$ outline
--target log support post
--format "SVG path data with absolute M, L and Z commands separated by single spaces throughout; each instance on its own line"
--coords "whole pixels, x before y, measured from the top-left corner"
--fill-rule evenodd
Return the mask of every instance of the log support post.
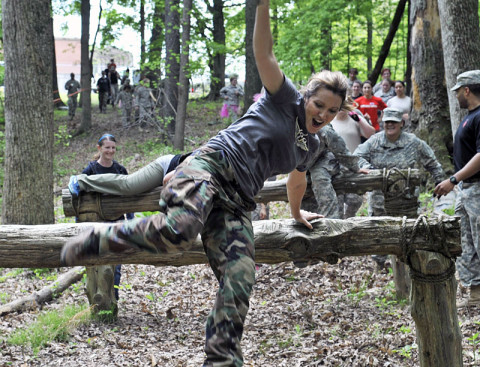
M 412 281 L 411 304 L 411 314 L 416 324 L 416 329 L 419 357 L 421 367 L 463 367 L 462 354 L 461 333 L 457 316 L 456 301 L 456 293 L 455 266 L 453 260 L 440 253 L 419 250 L 411 256 Z
M 99 265 L 101 266 L 90 267 L 86 267 L 87 280 L 86 291 L 93 315 L 97 318 L 106 321 L 111 321 L 116 319 L 118 311 L 118 307 L 114 292 L 114 279 L 115 265 Z M 100 222 L 101 220 L 98 214 L 94 213 L 90 213 L 86 214 L 80 214 L 78 218 L 78 222 Z

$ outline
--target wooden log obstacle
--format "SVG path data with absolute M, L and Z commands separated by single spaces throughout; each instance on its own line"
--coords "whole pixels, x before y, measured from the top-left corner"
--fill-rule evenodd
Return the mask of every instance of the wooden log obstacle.
M 455 304 L 456 287 L 454 258 L 461 253 L 459 220 L 455 217 L 442 216 L 437 218 L 421 217 L 415 219 L 388 217 L 359 217 L 346 220 L 320 219 L 312 222 L 312 231 L 292 220 L 268 220 L 253 223 L 256 258 L 259 263 L 277 263 L 287 261 L 320 260 L 335 264 L 341 257 L 383 254 L 395 255 L 408 264 L 412 270 L 411 313 L 416 323 L 420 363 L 421 367 L 462 367 L 461 336 Z M 60 267 L 60 250 L 66 241 L 91 225 L 106 225 L 99 223 L 78 223 L 74 224 L 40 225 L 34 226 L 10 225 L 0 226 L 0 267 Z M 104 279 L 109 278 L 102 301 L 92 297 L 102 292 L 95 288 L 89 298 L 90 302 L 103 302 L 102 307 L 116 307 L 113 291 L 112 265 L 121 263 L 182 266 L 207 262 L 201 242 L 199 237 L 188 251 L 165 255 L 140 252 L 129 254 L 125 259 L 122 255 L 110 254 L 94 259 L 85 260 L 82 264 L 90 267 L 89 280 L 97 275 L 102 267 L 107 271 L 92 283 L 96 286 Z M 100 221 L 117 217 L 126 212 L 158 210 L 159 188 L 151 192 L 131 197 L 119 197 L 89 193 L 80 195 L 79 200 L 73 200 L 67 189 L 62 191 L 65 216 L 77 215 L 81 220 Z M 379 189 L 385 192 L 403 191 L 407 192 L 420 183 L 421 175 L 417 170 L 392 172 L 374 171 L 367 175 L 350 175 L 333 182 L 336 192 L 362 192 Z M 285 181 L 268 182 L 255 199 L 260 202 L 286 200 Z

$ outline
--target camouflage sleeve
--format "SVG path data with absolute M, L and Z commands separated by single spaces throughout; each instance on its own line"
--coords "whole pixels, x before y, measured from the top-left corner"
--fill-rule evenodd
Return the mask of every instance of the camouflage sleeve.
M 419 150 L 421 154 L 421 163 L 426 170 L 431 174 L 435 181 L 435 182 L 439 182 L 445 179 L 445 174 L 441 165 L 436 158 L 434 152 L 428 144 L 422 140 L 420 140 L 420 145 Z
M 352 155 L 348 149 L 344 140 L 334 129 L 330 124 L 322 128 L 322 135 L 324 138 L 325 144 L 329 151 L 331 151 L 340 164 L 346 167 L 351 171 L 356 172 L 359 170 L 358 157 Z
M 374 136 L 372 136 L 372 137 L 362 144 L 359 145 L 354 152 L 353 155 L 359 157 L 359 161 L 358 164 L 360 168 L 374 169 L 372 168 L 374 168 L 372 164 L 370 162 L 370 153 L 373 140 Z

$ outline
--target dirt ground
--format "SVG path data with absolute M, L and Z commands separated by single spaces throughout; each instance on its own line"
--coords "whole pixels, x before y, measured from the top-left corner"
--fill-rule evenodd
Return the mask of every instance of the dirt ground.
M 415 329 L 408 303 L 396 301 L 392 276 L 388 271 L 377 271 L 370 257 L 345 258 L 335 265 L 322 263 L 298 270 L 292 263 L 259 266 L 246 322 L 242 344 L 245 366 L 265 367 L 348 366 L 382 366 L 402 367 L 419 366 Z M 201 366 L 203 361 L 204 323 L 213 305 L 217 283 L 207 264 L 179 267 L 157 267 L 142 265 L 123 265 L 118 318 L 114 323 L 89 322 L 71 329 L 71 337 L 66 341 L 51 341 L 35 355 L 30 346 L 19 346 L 8 344 L 7 339 L 15 330 L 28 327 L 43 313 L 50 310 L 59 310 L 70 304 L 85 304 L 84 282 L 79 283 L 39 310 L 31 312 L 9 314 L 0 318 L 0 366 L 153 366 L 180 367 Z M 159 134 L 154 128 L 137 126 L 122 130 L 118 112 L 109 111 L 106 115 L 95 115 L 92 132 L 71 140 L 68 145 L 57 144 L 57 170 L 66 176 L 57 178 L 56 193 L 66 186 L 69 174 L 81 171 L 95 151 L 95 143 L 105 131 L 116 135 L 120 148 L 117 155 L 118 160 L 131 172 L 152 159 L 145 151 L 146 142 Z M 0 303 L 6 303 L 38 290 L 51 283 L 47 276 L 39 277 L 29 269 L 12 276 L 13 269 L 0 269 Z M 480 353 L 477 347 L 480 321 L 478 308 L 471 308 L 458 311 L 463 339 L 464 366 L 480 366 Z M 187 129 L 188 141 L 194 146 L 200 145 L 221 126 L 207 124 L 215 119 L 215 111 L 198 109 L 193 117 L 190 111 Z M 272 216 L 283 217 L 286 211 L 283 204 L 272 204 Z M 57 124 L 68 126 L 68 131 L 72 131 L 79 121 L 68 122 L 66 117 Z M 54 269 L 52 275 L 68 269 Z

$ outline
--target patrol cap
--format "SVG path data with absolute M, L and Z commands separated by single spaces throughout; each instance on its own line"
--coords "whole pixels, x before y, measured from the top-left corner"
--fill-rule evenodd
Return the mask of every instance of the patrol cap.
M 462 87 L 463 86 L 480 84 L 480 70 L 472 70 L 459 74 L 457 77 L 457 81 L 456 85 L 452 88 L 451 87 L 451 91 L 455 91 Z
M 383 118 L 382 118 L 384 122 L 391 121 L 397 122 L 401 122 L 403 120 L 402 115 L 404 114 L 400 110 L 392 108 L 385 108 L 383 111 Z

